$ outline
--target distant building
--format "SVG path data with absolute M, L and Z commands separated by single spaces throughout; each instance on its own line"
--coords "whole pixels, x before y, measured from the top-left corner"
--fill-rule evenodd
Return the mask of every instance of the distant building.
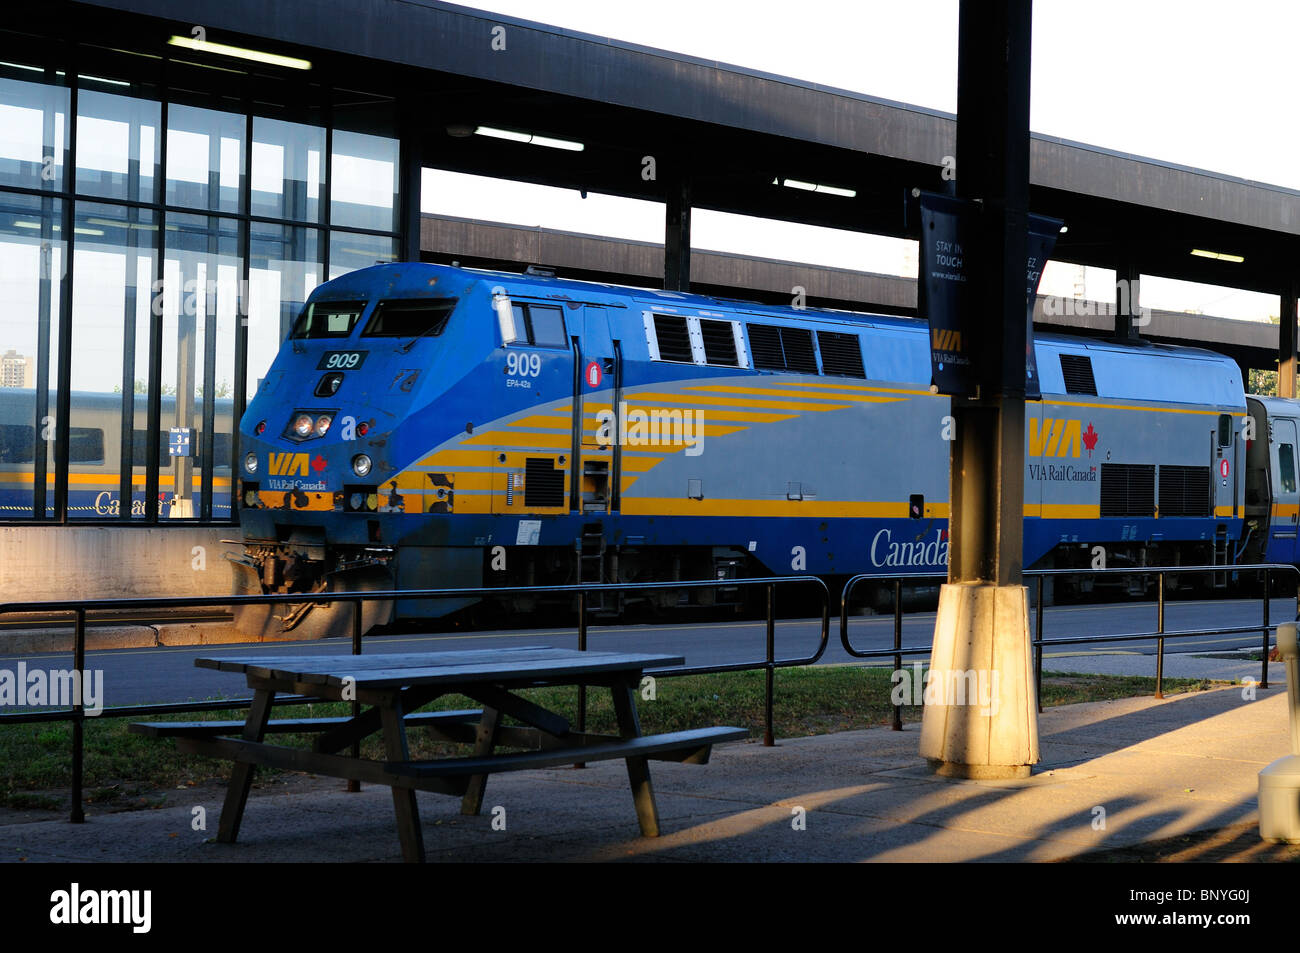
M 34 360 L 28 356 L 20 355 L 12 349 L 8 349 L 0 358 L 0 387 L 9 388 L 32 388 L 34 384 Z

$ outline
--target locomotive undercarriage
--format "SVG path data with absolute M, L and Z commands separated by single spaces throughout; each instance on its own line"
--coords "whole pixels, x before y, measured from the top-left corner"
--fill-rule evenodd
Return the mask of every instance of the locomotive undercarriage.
M 246 541 L 243 556 L 231 559 L 236 595 L 313 595 L 340 592 L 386 591 L 395 588 L 390 566 L 394 552 L 388 547 L 326 547 L 322 540 L 296 534 L 288 541 Z M 349 603 L 305 601 L 264 605 L 249 604 L 235 607 L 235 627 L 241 634 L 267 641 L 282 638 L 313 639 L 352 635 L 353 606 Z M 361 606 L 362 632 L 392 620 L 392 601 L 368 601 Z

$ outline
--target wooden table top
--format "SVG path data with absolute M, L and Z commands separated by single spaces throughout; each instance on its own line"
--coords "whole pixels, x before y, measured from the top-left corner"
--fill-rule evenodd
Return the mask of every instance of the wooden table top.
M 227 656 L 195 659 L 195 666 L 299 683 L 341 686 L 349 677 L 356 687 L 374 688 L 478 682 L 579 681 L 578 676 L 619 672 L 637 672 L 649 668 L 670 667 L 685 664 L 682 656 L 577 650 L 537 646 L 519 646 L 493 649 L 362 655 L 281 655 Z

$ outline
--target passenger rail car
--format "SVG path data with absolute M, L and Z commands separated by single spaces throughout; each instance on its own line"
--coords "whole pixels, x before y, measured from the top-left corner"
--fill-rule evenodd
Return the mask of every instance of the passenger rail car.
M 949 399 L 930 393 L 927 324 L 905 318 L 765 306 L 701 296 L 423 264 L 390 264 L 346 274 L 315 289 L 241 422 L 240 502 L 245 551 L 234 563 L 237 592 L 299 592 L 714 578 L 803 573 L 838 579 L 859 572 L 943 572 L 947 562 Z M 1035 337 L 1043 398 L 1026 404 L 1024 563 L 1029 567 L 1118 566 L 1220 563 L 1265 556 L 1259 545 L 1296 488 L 1274 469 L 1247 497 L 1246 398 L 1237 364 L 1209 351 L 1152 344 L 1124 345 L 1044 334 Z M 337 630 L 338 615 L 305 606 L 286 621 L 316 635 Z M 440 616 L 465 602 L 397 604 L 397 617 Z M 1277 443 L 1252 443 L 1250 460 L 1295 467 Z M 280 624 L 263 612 L 240 620 L 245 629 Z M 387 606 L 366 616 L 366 626 L 387 619 Z
M 117 519 L 121 513 L 122 395 L 74 391 L 70 396 L 68 515 L 70 519 Z M 0 388 L 0 519 L 30 518 L 33 514 L 35 458 L 39 436 L 36 415 L 36 390 Z M 212 515 L 217 520 L 229 519 L 231 511 L 230 437 L 232 424 L 232 400 L 216 399 L 214 411 Z M 127 504 L 133 516 L 144 516 L 147 461 L 147 406 L 145 397 L 136 397 L 132 449 L 132 494 Z M 172 506 L 176 502 L 174 463 L 168 452 L 168 431 L 160 433 L 159 484 L 159 511 L 163 519 L 182 515 L 181 508 Z M 194 457 L 192 485 L 186 497 L 196 501 L 200 492 L 200 458 Z M 163 427 L 175 417 L 175 397 L 161 397 Z M 54 482 L 54 446 L 51 442 L 47 461 L 48 487 Z M 195 420 L 203 417 L 202 400 L 195 400 Z M 53 518 L 52 491 L 47 494 L 47 515 Z M 196 448 L 202 446 L 202 432 L 195 430 Z M 49 402 L 51 415 L 57 402 L 52 392 Z

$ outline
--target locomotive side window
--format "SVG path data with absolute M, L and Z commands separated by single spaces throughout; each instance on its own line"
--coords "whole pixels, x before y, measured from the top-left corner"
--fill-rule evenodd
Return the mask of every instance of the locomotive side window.
M 1225 414 L 1219 415 L 1218 437 L 1219 447 L 1229 447 L 1232 443 L 1232 434 L 1233 432 L 1231 415 Z
M 350 335 L 366 306 L 365 302 L 314 302 L 306 305 L 299 317 L 290 336 L 293 339 L 344 338 Z
M 525 304 L 513 303 L 512 308 L 516 329 L 524 329 L 526 338 L 512 342 L 519 344 L 525 343 L 541 347 L 568 348 L 562 311 L 558 306 L 541 304 Z
M 1281 443 L 1279 447 L 1279 466 L 1282 492 L 1291 493 L 1296 491 L 1295 455 L 1293 446 L 1288 443 Z
M 362 333 L 362 337 L 413 337 L 436 336 L 441 334 L 457 302 L 454 298 L 395 300 L 381 301 Z

